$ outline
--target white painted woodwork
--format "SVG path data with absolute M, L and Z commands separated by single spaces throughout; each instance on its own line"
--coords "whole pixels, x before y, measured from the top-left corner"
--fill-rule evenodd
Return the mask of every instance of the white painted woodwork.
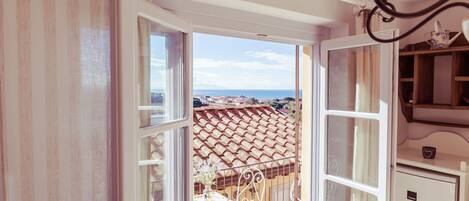
M 441 200 L 450 201 L 457 201 L 457 178 L 449 176 L 414 169 L 405 167 L 398 166 L 396 173 L 396 179 L 399 185 L 396 186 L 396 192 L 395 201 L 405 201 L 412 200 L 407 198 L 408 191 L 416 193 L 417 201 L 443 201 Z
M 179 201 L 183 201 L 192 199 L 193 184 L 192 167 L 192 131 L 192 42 L 192 29 L 191 25 L 173 13 L 158 6 L 146 0 L 137 0 L 133 1 L 125 0 L 120 0 L 121 6 L 119 19 L 121 19 L 119 45 L 120 43 L 121 81 L 122 88 L 120 89 L 121 113 L 122 119 L 121 124 L 123 140 L 122 141 L 122 167 L 123 201 L 143 200 L 140 172 L 139 165 L 147 165 L 159 163 L 159 161 L 139 161 L 140 145 L 141 139 L 146 136 L 150 135 L 182 128 L 187 128 L 187 134 L 177 141 L 175 136 L 171 136 L 173 142 L 178 143 L 170 145 L 175 151 L 176 147 L 184 149 L 184 153 L 169 152 L 165 157 L 170 158 L 174 161 L 182 161 L 182 163 L 176 165 L 176 163 L 167 164 L 167 169 L 174 170 L 166 174 L 168 185 L 164 192 L 165 199 Z M 139 16 L 143 17 L 158 24 L 184 33 L 184 76 L 184 87 L 186 94 L 183 96 L 187 98 L 184 106 L 187 112 L 186 116 L 181 120 L 173 121 L 159 125 L 142 128 L 140 126 L 138 111 L 139 107 L 138 98 L 138 52 L 139 48 L 137 20 Z
M 423 146 L 432 146 L 437 148 L 437 153 L 445 153 L 454 155 L 458 155 L 469 158 L 469 142 L 458 133 L 455 132 L 439 131 L 430 134 L 422 138 L 407 139 L 401 147 L 406 147 L 410 148 L 419 149 Z
M 318 187 L 319 191 L 318 200 L 326 200 L 326 188 L 325 190 L 326 181 L 332 181 L 336 183 L 374 195 L 381 201 L 390 200 L 391 179 L 392 149 L 393 134 L 396 128 L 393 124 L 393 116 L 396 112 L 394 111 L 393 102 L 393 74 L 395 71 L 395 57 L 397 54 L 397 49 L 392 43 L 384 44 L 377 43 L 366 35 L 358 35 L 324 41 L 321 44 L 321 58 L 319 90 L 319 108 L 319 133 L 320 137 L 319 144 L 319 182 Z M 379 76 L 380 96 L 380 104 L 379 113 L 368 113 L 347 111 L 327 110 L 326 103 L 328 98 L 338 98 L 336 97 L 327 97 L 327 84 L 328 52 L 332 50 L 368 46 L 371 45 L 379 45 L 380 51 L 380 72 Z M 327 163 L 327 159 L 326 155 L 327 151 L 327 130 L 326 119 L 327 115 L 372 119 L 378 120 L 380 125 L 379 128 L 379 150 L 378 187 L 373 187 L 356 182 L 343 178 L 327 174 L 326 169 Z M 380 37 L 387 38 L 395 37 L 396 31 L 393 30 L 389 30 L 375 33 Z
M 462 201 L 469 201 L 469 173 L 467 165 L 469 162 L 469 143 L 462 137 L 459 134 L 450 132 L 435 132 L 421 139 L 407 139 L 404 144 L 399 146 L 397 152 L 397 163 L 430 171 L 451 175 L 459 178 L 458 188 L 459 200 Z M 423 159 L 421 151 L 422 146 L 432 146 L 437 148 L 437 153 L 435 159 Z M 398 179 L 396 182 L 396 186 L 402 185 Z M 466 168 L 464 168 L 461 162 L 466 162 Z
M 319 45 L 317 44 L 311 46 L 303 46 L 303 65 L 302 94 L 302 106 L 303 111 L 301 114 L 303 120 L 307 119 L 309 121 L 302 121 L 301 130 L 302 133 L 311 133 L 311 135 L 301 135 L 301 139 L 302 161 L 300 178 L 301 186 L 301 198 L 304 200 L 310 200 L 317 195 L 317 189 L 314 185 L 317 177 L 317 158 L 315 155 L 318 149 L 317 143 L 318 139 L 318 135 L 314 135 L 317 131 L 316 123 L 317 115 L 317 108 L 318 104 L 313 104 L 318 102 L 317 84 L 319 80 L 317 71 L 315 67 L 319 67 Z
M 417 149 L 413 148 L 408 148 L 398 147 L 398 155 L 397 164 L 403 164 L 435 171 L 454 175 L 463 176 L 468 172 L 466 171 L 461 171 L 460 164 L 461 161 L 469 162 L 469 157 L 465 157 L 452 154 L 442 153 L 437 150 L 437 154 L 435 159 L 426 159 L 422 157 L 421 148 Z

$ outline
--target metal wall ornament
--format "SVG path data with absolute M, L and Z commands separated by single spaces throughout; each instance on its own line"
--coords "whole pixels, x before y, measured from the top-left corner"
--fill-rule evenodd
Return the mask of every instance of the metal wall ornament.
M 374 40 L 378 42 L 385 43 L 389 43 L 393 42 L 398 41 L 408 36 L 420 28 L 439 14 L 444 11 L 451 8 L 456 7 L 463 7 L 469 9 L 469 3 L 461 2 L 455 2 L 447 3 L 451 0 L 439 0 L 431 5 L 425 8 L 415 12 L 405 13 L 397 11 L 395 6 L 390 2 L 386 0 L 374 0 L 376 6 L 371 10 L 371 14 L 367 18 L 366 23 L 366 27 L 368 35 Z M 377 37 L 371 30 L 371 21 L 373 14 L 380 11 L 390 16 L 386 17 L 383 16 L 382 20 L 384 23 L 388 23 L 392 22 L 396 18 L 401 18 L 405 19 L 419 17 L 423 16 L 428 14 L 428 16 L 409 30 L 406 32 L 394 38 L 385 39 Z M 469 21 L 467 18 L 462 21 L 462 29 L 467 40 L 469 41 L 469 29 L 464 26 L 468 26 Z

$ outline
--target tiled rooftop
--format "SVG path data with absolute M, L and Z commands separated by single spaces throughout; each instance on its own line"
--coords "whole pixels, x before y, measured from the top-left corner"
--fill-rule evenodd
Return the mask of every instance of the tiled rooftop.
M 209 159 L 212 161 L 219 161 L 222 169 L 272 161 L 288 157 L 295 157 L 295 143 L 294 120 L 268 106 L 243 106 L 245 107 L 222 108 L 194 108 L 194 163 Z M 287 165 L 284 159 L 280 162 L 272 163 L 267 163 L 271 166 L 277 167 Z M 291 158 L 288 163 L 293 163 L 295 159 Z M 229 175 L 219 175 L 222 176 L 231 176 Z

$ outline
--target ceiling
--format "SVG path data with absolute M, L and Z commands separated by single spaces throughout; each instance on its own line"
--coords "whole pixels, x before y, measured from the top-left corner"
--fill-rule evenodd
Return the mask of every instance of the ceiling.
M 271 24 L 275 26 L 290 26 L 299 28 L 303 28 L 305 24 L 310 25 L 326 26 L 343 21 L 343 8 L 348 6 L 337 0 L 290 0 L 286 1 L 282 0 L 231 0 L 227 1 L 219 0 L 151 0 L 155 3 L 162 7 L 176 12 L 194 15 L 205 15 L 214 16 L 241 21 L 254 22 L 262 24 Z
M 352 6 L 344 3 L 339 0 L 230 0 L 150 0 L 154 3 L 161 7 L 171 11 L 182 17 L 193 25 L 194 31 L 208 33 L 225 35 L 226 30 L 231 30 L 229 35 L 256 39 L 261 36 L 263 40 L 268 40 L 282 42 L 291 42 L 299 44 L 303 43 L 308 44 L 312 42 L 318 41 L 318 38 L 324 38 L 329 32 L 329 28 L 347 24 L 344 19 L 349 18 L 353 18 Z M 333 12 L 325 12 L 328 10 L 333 10 Z

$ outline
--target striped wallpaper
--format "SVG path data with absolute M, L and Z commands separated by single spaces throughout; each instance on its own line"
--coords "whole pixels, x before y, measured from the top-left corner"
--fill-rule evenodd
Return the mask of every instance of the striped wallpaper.
M 4 170 L 0 169 L 0 176 L 4 172 L 5 192 L 0 188 L 0 200 L 15 201 L 110 201 L 111 153 L 111 76 L 110 23 L 111 9 L 110 0 L 0 0 L 0 83 L 1 103 L 0 110 L 2 115 L 0 127 L 2 132 L 1 148 Z

